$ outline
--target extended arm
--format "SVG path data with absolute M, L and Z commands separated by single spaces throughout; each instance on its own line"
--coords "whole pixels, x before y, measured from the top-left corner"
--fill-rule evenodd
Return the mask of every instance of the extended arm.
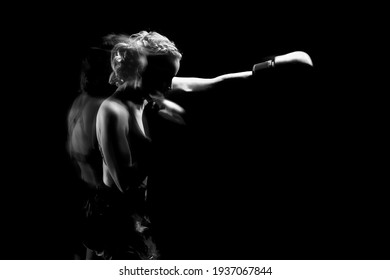
M 183 77 L 174 77 L 172 81 L 172 89 L 177 89 L 182 90 L 186 92 L 199 91 L 210 89 L 216 85 L 224 81 L 229 80 L 234 80 L 245 79 L 252 76 L 254 73 L 258 74 L 262 71 L 268 68 L 272 67 L 276 67 L 289 64 L 305 64 L 311 66 L 313 66 L 312 60 L 308 54 L 304 52 L 300 51 L 296 51 L 286 54 L 277 56 L 272 60 L 260 63 L 254 65 L 254 68 L 250 71 L 239 72 L 226 74 L 211 78 Z
M 252 71 L 247 71 L 243 72 L 231 73 L 222 75 L 212 78 L 207 78 L 185 77 L 174 77 L 172 83 L 172 89 L 178 89 L 187 92 L 206 90 L 211 88 L 217 84 L 222 82 L 226 80 L 235 79 L 245 79 L 252 76 Z

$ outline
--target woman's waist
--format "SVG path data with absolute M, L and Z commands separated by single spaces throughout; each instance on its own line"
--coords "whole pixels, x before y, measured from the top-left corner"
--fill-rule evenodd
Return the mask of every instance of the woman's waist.
M 129 177 L 130 178 L 124 178 L 119 182 L 115 182 L 120 180 L 116 180 L 112 177 L 110 172 L 108 168 L 104 162 L 103 164 L 103 181 L 104 185 L 108 188 L 113 188 L 124 193 L 130 191 L 140 189 L 144 189 L 147 187 L 148 179 L 148 174 L 145 172 L 138 172 L 136 175 L 135 173 L 133 178 Z

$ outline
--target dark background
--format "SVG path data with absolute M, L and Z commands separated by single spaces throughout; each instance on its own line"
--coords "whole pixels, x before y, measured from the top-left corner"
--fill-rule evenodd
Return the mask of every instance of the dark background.
M 263 61 L 267 57 L 299 50 L 307 52 L 313 60 L 314 69 L 282 69 L 245 82 L 226 83 L 213 90 L 184 96 L 177 93 L 170 97 L 185 108 L 187 125 L 183 127 L 159 120 L 156 142 L 161 148 L 159 157 L 161 168 L 154 179 L 159 182 L 153 194 L 155 224 L 164 257 L 170 259 L 388 259 L 389 248 L 385 189 L 388 185 L 383 162 L 383 117 L 382 100 L 375 87 L 365 85 L 369 74 L 365 74 L 347 61 L 357 59 L 355 35 L 360 26 L 342 16 L 343 11 L 327 6 L 300 4 L 278 6 L 225 4 L 212 7 L 199 3 L 188 3 L 181 8 L 165 5 L 144 7 L 108 4 L 45 6 L 46 12 L 29 12 L 14 21 L 20 24 L 15 38 L 9 39 L 12 68 L 5 99 L 12 109 L 5 114 L 6 167 L 4 175 L 2 259 L 72 259 L 78 239 L 78 198 L 77 179 L 66 154 L 66 115 L 73 99 L 77 96 L 79 68 L 84 49 L 98 42 L 102 36 L 111 33 L 134 33 L 141 30 L 158 31 L 174 41 L 183 54 L 179 76 L 213 77 L 221 74 L 251 70 L 254 63 Z M 358 65 L 364 70 L 366 61 Z

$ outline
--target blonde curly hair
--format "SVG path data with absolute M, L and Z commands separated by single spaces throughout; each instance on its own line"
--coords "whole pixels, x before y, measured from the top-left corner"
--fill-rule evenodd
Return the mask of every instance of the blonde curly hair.
M 138 87 L 142 80 L 142 74 L 147 65 L 147 56 L 153 56 L 164 55 L 171 56 L 180 60 L 182 56 L 175 44 L 166 37 L 154 31 L 149 32 L 145 31 L 142 31 L 129 36 L 125 35 L 117 35 L 111 34 L 105 37 L 106 43 L 113 45 L 111 52 L 111 64 L 112 72 L 109 80 L 110 84 L 114 84 L 119 86 L 127 82 L 133 87 Z

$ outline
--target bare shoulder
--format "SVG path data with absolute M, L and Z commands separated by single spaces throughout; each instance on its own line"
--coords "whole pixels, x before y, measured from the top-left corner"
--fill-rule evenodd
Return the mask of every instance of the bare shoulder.
M 108 114 L 120 115 L 128 113 L 126 106 L 121 102 L 115 99 L 107 99 L 103 101 L 99 109 L 99 113 Z
M 97 116 L 97 121 L 100 122 L 108 122 L 115 121 L 119 122 L 128 120 L 129 114 L 129 113 L 127 109 L 123 103 L 114 99 L 107 99 L 102 102 L 102 103 L 98 111 Z

